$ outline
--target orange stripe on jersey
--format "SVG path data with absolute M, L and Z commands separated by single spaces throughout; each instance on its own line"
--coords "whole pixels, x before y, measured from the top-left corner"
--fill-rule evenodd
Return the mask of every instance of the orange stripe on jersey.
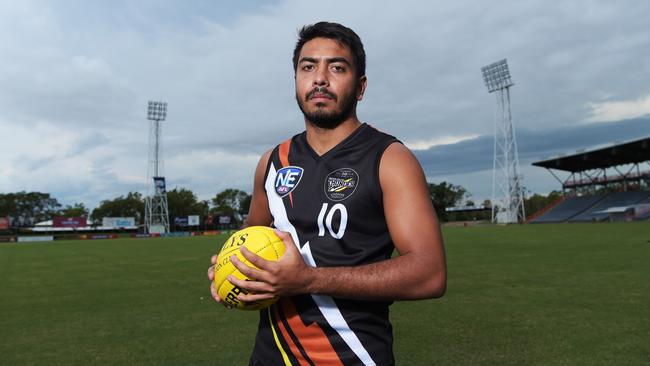
M 317 323 L 313 323 L 307 326 L 304 324 L 291 300 L 286 298 L 280 300 L 279 303 L 283 310 L 289 325 L 310 359 L 317 365 L 334 366 L 343 366 L 343 364 L 324 332 Z
M 279 146 L 279 157 L 283 168 L 289 166 L 288 156 L 290 148 L 291 143 L 291 139 L 289 139 L 285 141 Z
M 279 315 L 277 306 L 271 306 L 273 307 L 276 320 L 276 324 L 280 330 L 281 333 L 284 339 L 289 346 L 291 352 L 293 356 L 297 359 L 300 366 L 310 366 L 308 361 L 304 358 L 297 345 L 296 345 L 286 329 Z
M 279 147 L 279 156 L 282 167 L 286 167 L 290 165 L 289 163 L 288 156 L 290 150 L 291 142 L 291 138 L 282 143 Z M 293 200 L 292 193 L 293 192 L 289 193 L 290 203 L 293 208 Z

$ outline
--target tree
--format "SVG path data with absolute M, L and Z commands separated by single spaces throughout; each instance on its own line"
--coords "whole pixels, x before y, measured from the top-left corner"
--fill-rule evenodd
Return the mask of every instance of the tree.
M 229 216 L 237 221 L 240 221 L 243 215 L 247 213 L 250 205 L 251 195 L 243 191 L 235 189 L 226 189 L 215 196 L 211 201 L 213 207 L 210 211 L 211 214 L 221 216 Z
M 120 196 L 112 200 L 103 200 L 98 207 L 94 209 L 91 215 L 91 219 L 94 221 L 98 221 L 105 217 L 134 217 L 137 223 L 142 223 L 142 218 L 144 214 L 144 201 L 141 194 L 137 192 L 129 192 L 126 197 Z
M 562 192 L 558 191 L 551 191 L 548 195 L 544 196 L 539 194 L 534 194 L 524 200 L 524 205 L 526 216 L 528 217 L 558 200 L 562 197 Z
M 242 216 L 247 215 L 251 204 L 252 196 L 253 195 L 247 194 L 246 193 L 246 197 L 243 198 L 240 202 L 240 206 L 239 211 Z
M 443 181 L 441 184 L 428 183 L 428 187 L 429 193 L 438 217 L 442 221 L 447 221 L 448 216 L 445 210 L 448 207 L 453 207 L 464 198 L 467 192 L 463 187 Z
M 243 191 L 235 189 L 226 189 L 215 196 L 212 200 L 213 210 L 218 211 L 222 210 L 240 214 L 247 213 L 250 203 L 251 198 L 249 194 Z
M 15 193 L 0 194 L 0 216 L 10 216 L 14 218 L 22 218 L 28 221 L 38 222 L 51 219 L 58 214 L 61 206 L 55 198 L 51 197 L 49 193 L 35 192 L 28 192 L 23 191 Z
M 170 220 L 176 217 L 194 215 L 198 215 L 204 218 L 207 216 L 209 207 L 207 201 L 198 201 L 196 195 L 190 190 L 183 188 L 179 189 L 175 188 L 167 193 L 168 204 Z
M 88 217 L 89 211 L 85 206 L 83 203 L 76 203 L 72 206 L 68 205 L 63 209 L 61 210 L 59 214 L 60 216 L 69 217 Z

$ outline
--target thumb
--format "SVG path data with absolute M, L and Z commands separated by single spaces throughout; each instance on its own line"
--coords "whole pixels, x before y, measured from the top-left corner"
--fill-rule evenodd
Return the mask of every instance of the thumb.
M 297 252 L 297 248 L 293 239 L 290 233 L 278 230 L 279 229 L 273 229 L 276 235 L 284 242 L 286 249 L 287 252 L 291 251 L 292 252 Z

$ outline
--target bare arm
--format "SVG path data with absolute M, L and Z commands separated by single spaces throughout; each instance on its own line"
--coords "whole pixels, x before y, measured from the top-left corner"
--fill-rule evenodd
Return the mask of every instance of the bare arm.
M 428 194 L 425 178 L 419 163 L 408 149 L 400 144 L 391 144 L 383 155 L 380 165 L 380 181 L 383 192 L 384 208 L 389 231 L 400 256 L 385 261 L 361 266 L 315 268 L 307 267 L 288 233 L 278 233 L 288 247 L 285 254 L 278 262 L 268 262 L 242 248 L 243 255 L 260 269 L 248 267 L 233 257 L 232 261 L 242 273 L 258 281 L 241 281 L 230 277 L 232 283 L 255 293 L 240 296 L 241 301 L 253 301 L 278 296 L 287 296 L 305 293 L 314 293 L 346 298 L 381 300 L 419 299 L 443 296 L 446 286 L 446 266 L 443 244 L 437 219 Z
M 259 161 L 255 171 L 253 191 L 248 215 L 241 228 L 258 225 L 263 226 L 270 226 L 272 219 L 264 187 L 264 178 L 265 172 L 272 150 L 269 150 L 263 154 Z

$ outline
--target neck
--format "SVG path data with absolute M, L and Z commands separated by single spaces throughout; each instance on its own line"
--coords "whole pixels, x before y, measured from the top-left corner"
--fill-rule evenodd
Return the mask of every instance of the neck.
M 361 124 L 356 115 L 353 115 L 338 126 L 333 129 L 328 129 L 320 128 L 314 125 L 309 121 L 305 119 L 307 141 L 310 146 L 318 155 L 322 155 L 326 153 L 337 145 L 355 131 Z

